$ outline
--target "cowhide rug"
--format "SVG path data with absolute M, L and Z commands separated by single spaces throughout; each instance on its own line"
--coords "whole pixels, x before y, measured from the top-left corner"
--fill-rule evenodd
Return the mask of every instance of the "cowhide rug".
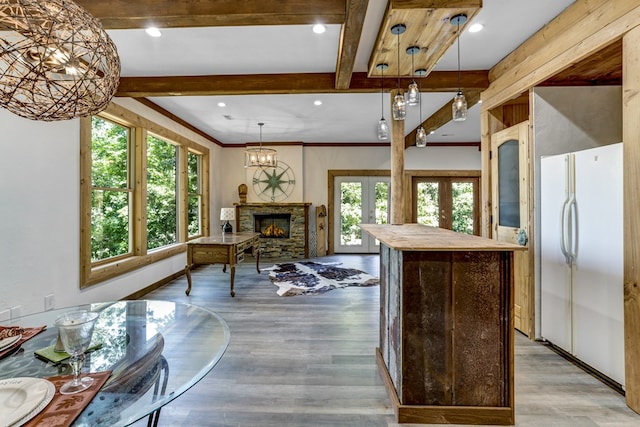
M 269 279 L 279 288 L 277 294 L 281 296 L 291 296 L 305 294 L 314 294 L 323 293 L 338 288 L 343 288 L 349 286 L 374 286 L 379 284 L 379 279 L 357 269 L 336 267 L 339 263 L 324 263 L 308 261 L 294 262 L 277 264 L 270 268 Z

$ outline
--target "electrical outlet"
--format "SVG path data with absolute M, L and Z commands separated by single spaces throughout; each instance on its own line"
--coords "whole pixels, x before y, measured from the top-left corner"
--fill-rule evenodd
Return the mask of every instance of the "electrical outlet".
M 11 311 L 10 309 L 6 309 L 1 311 L 0 312 L 0 322 L 10 320 L 11 316 Z
M 54 294 L 49 294 L 44 297 L 44 310 L 46 311 L 53 310 L 55 306 L 55 298 Z
M 21 306 L 19 305 L 17 306 L 15 306 L 10 309 L 11 315 L 11 319 L 21 317 Z

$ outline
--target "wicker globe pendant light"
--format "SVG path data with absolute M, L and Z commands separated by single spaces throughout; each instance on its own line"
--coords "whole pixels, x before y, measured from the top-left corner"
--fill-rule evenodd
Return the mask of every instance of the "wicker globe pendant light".
M 120 62 L 115 45 L 102 27 L 99 21 L 79 5 L 70 0 L 0 0 L 0 106 L 20 116 L 34 120 L 48 121 L 65 120 L 95 114 L 106 107 L 118 88 L 120 73 Z

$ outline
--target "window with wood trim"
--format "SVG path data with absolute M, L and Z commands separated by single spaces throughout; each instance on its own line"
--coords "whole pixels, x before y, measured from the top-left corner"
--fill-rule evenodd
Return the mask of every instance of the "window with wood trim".
M 208 170 L 209 154 L 208 149 L 174 132 L 134 114 L 112 103 L 105 111 L 96 116 L 81 119 L 81 166 L 80 283 L 83 288 L 183 252 L 187 240 L 205 235 L 209 233 L 208 204 Z

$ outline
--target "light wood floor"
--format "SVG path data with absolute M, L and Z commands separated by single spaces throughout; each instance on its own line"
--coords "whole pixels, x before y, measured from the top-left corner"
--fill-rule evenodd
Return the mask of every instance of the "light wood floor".
M 278 297 L 265 272 L 259 275 L 255 272 L 255 261 L 248 257 L 236 270 L 236 298 L 229 297 L 229 274 L 223 272 L 220 265 L 199 267 L 193 271 L 193 289 L 189 298 L 184 294 L 187 279 L 183 276 L 144 297 L 150 299 L 161 299 L 191 303 L 214 310 L 228 322 L 231 333 L 230 345 L 222 359 L 202 381 L 162 409 L 159 426 L 236 426 L 291 426 L 299 427 L 348 426 L 377 427 L 398 426 L 376 367 L 374 351 L 378 343 L 379 287 L 347 288 L 313 296 Z M 516 334 L 515 371 L 516 426 L 640 426 L 640 416 L 626 406 L 623 397 L 544 346 Z M 341 261 L 345 267 L 357 268 L 378 275 L 378 256 L 326 256 L 322 261 Z M 262 259 L 262 268 L 274 265 L 274 260 Z M 146 425 L 146 420 L 135 424 Z

